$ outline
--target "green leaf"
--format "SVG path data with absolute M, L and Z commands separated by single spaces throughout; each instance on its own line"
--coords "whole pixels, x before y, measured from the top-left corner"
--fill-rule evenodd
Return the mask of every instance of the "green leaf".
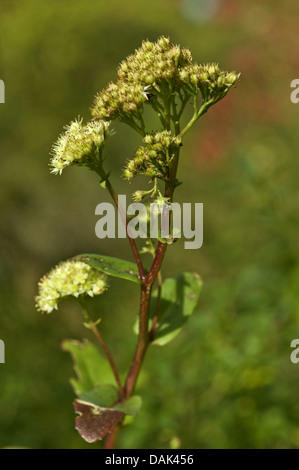
M 74 364 L 74 369 L 78 378 L 72 378 L 70 381 L 75 392 L 78 395 L 93 389 L 102 384 L 115 384 L 115 380 L 107 360 L 101 353 L 95 345 L 86 340 L 82 343 L 74 340 L 65 340 L 62 345 L 63 350 L 69 352 L 72 356 Z
M 155 333 L 154 339 L 152 343 L 161 346 L 167 344 L 177 336 L 189 317 L 196 308 L 201 291 L 202 283 L 200 276 L 196 273 L 185 272 L 171 278 L 167 278 L 163 283 L 161 291 L 160 306 L 158 318 L 158 327 Z M 150 311 L 150 317 L 149 328 L 151 328 L 152 322 L 155 312 L 158 294 L 157 288 L 153 293 L 151 300 Z M 138 318 L 133 327 L 135 333 L 138 334 Z
M 78 401 L 103 408 L 108 408 L 112 406 L 118 399 L 118 389 L 114 385 L 108 384 L 104 384 L 99 386 L 94 389 L 87 391 L 79 395 Z
M 77 401 L 91 406 L 98 407 L 102 409 L 107 408 L 116 410 L 131 415 L 136 415 L 139 411 L 141 407 L 142 402 L 141 397 L 137 396 L 133 396 L 128 399 L 114 405 L 119 399 L 118 389 L 113 385 L 109 384 L 105 384 L 99 386 L 92 390 L 83 393 L 78 397 Z
M 136 395 L 137 396 L 133 396 L 127 400 L 113 407 L 113 409 L 124 412 L 125 414 L 130 415 L 137 415 L 140 410 L 142 404 L 142 400 L 141 397 Z
M 99 255 L 95 254 L 83 254 L 75 257 L 75 260 L 83 262 L 96 269 L 107 274 L 108 275 L 128 280 L 140 284 L 139 273 L 137 267 L 134 263 L 116 258 L 112 257 Z
M 202 282 L 200 276 L 196 273 L 181 273 L 174 277 L 166 279 L 163 284 L 161 293 L 159 314 L 158 319 L 158 328 L 155 334 L 153 344 L 162 346 L 168 343 L 177 336 L 189 317 L 196 308 L 202 287 Z M 157 289 L 153 294 L 151 303 L 150 312 L 151 318 L 153 318 L 155 310 L 158 292 Z

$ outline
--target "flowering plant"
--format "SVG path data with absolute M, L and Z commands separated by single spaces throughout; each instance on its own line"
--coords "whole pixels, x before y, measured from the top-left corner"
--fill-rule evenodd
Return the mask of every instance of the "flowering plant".
M 160 37 L 156 42 L 144 41 L 139 49 L 120 64 L 115 82 L 111 83 L 95 97 L 92 112 L 93 119 L 85 125 L 80 117 L 68 125 L 53 147 L 50 165 L 52 174 L 61 174 L 66 167 L 73 165 L 85 166 L 97 173 L 102 187 L 108 191 L 123 220 L 134 257 L 135 263 L 96 254 L 79 255 L 60 264 L 41 279 L 36 300 L 38 309 L 42 312 L 51 313 L 64 298 L 73 298 L 80 303 L 84 315 L 85 325 L 93 331 L 102 349 L 104 356 L 89 342 L 80 343 L 69 341 L 64 343 L 65 349 L 71 352 L 75 360 L 79 378 L 72 381 L 77 397 L 73 403 L 77 414 L 76 428 L 86 441 L 92 442 L 106 438 L 106 448 L 114 448 L 117 434 L 126 414 L 136 415 L 141 405 L 141 398 L 134 393 L 145 354 L 151 344 L 164 345 L 174 339 L 196 307 L 201 289 L 201 280 L 198 274 L 186 272 L 162 281 L 161 268 L 168 245 L 174 243 L 175 236 L 167 238 L 160 237 L 156 243 L 148 235 L 144 248 L 138 249 L 135 239 L 130 232 L 129 220 L 118 203 L 118 198 L 104 165 L 104 146 L 111 133 L 111 122 L 118 120 L 131 127 L 142 137 L 142 144 L 138 147 L 134 156 L 127 161 L 122 174 L 127 181 L 144 174 L 152 185 L 151 189 L 139 189 L 133 193 L 133 201 L 155 202 L 163 217 L 165 207 L 169 208 L 173 202 L 174 192 L 179 183 L 176 177 L 182 141 L 188 130 L 212 106 L 222 99 L 240 76 L 234 72 L 224 72 L 215 64 L 200 65 L 194 62 L 190 50 L 171 43 L 168 38 Z M 87 309 L 85 297 L 99 295 L 106 291 L 108 276 L 114 276 L 136 283 L 140 286 L 140 296 L 138 321 L 134 331 L 138 337 L 135 353 L 123 383 L 112 354 L 103 338 L 98 325 L 99 321 L 93 321 Z M 144 110 L 147 105 L 158 115 L 161 128 L 149 133 L 144 118 Z M 193 107 L 193 115 L 183 128 L 182 119 L 186 105 L 191 102 Z M 153 259 L 150 269 L 146 270 L 141 256 L 146 253 L 152 254 Z M 86 370 L 99 370 L 95 375 L 86 376 Z M 102 372 L 107 369 L 110 365 L 110 373 Z

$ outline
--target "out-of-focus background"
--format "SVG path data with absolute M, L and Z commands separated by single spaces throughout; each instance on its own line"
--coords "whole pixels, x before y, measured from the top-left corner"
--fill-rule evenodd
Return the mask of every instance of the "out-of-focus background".
M 68 380 L 74 374 L 70 357 L 60 348 L 63 338 L 92 338 L 82 324 L 79 311 L 67 303 L 50 316 L 37 313 L 34 303 L 39 278 L 60 260 L 86 251 L 130 258 L 128 241 L 98 240 L 95 235 L 95 206 L 108 198 L 91 172 L 82 168 L 71 168 L 60 177 L 51 175 L 48 170 L 49 150 L 64 125 L 78 115 L 88 119 L 94 94 L 115 78 L 117 64 L 136 49 L 146 37 L 153 41 L 162 34 L 191 49 L 197 62 L 218 61 L 222 69 L 241 71 L 241 80 L 225 99 L 200 120 L 185 139 L 178 176 L 184 182 L 175 193 L 178 202 L 204 202 L 204 244 L 200 250 L 184 250 L 182 241 L 169 247 L 163 271 L 165 277 L 183 270 L 199 272 L 205 284 L 197 310 L 179 337 L 165 348 L 151 347 L 137 388 L 143 399 L 143 407 L 133 424 L 119 435 L 120 448 L 299 448 L 299 365 L 290 362 L 291 340 L 299 336 L 299 268 L 298 251 L 299 206 L 298 189 L 299 106 L 290 101 L 290 82 L 299 76 L 299 57 L 297 47 L 299 4 L 294 0 L 250 0 L 129 0 L 25 1 L 1 0 L 0 77 L 6 84 L 6 104 L 0 104 L 1 165 L 0 204 L 0 338 L 6 342 L 6 364 L 0 364 L 0 447 L 21 446 L 32 448 L 89 448 L 74 429 L 73 392 Z M 137 286 L 113 278 L 107 293 L 95 301 L 94 309 L 102 315 L 102 328 L 122 370 L 126 369 L 135 347 L 131 333 L 137 309 Z M 120 194 L 132 190 L 120 179 L 120 169 L 139 143 L 132 130 L 119 123 L 107 149 L 113 182 Z

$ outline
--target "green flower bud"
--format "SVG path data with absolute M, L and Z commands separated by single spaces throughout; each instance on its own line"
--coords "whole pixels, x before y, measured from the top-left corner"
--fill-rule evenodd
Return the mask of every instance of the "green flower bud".
M 169 38 L 163 37 L 165 36 L 163 36 L 159 38 L 157 42 L 157 47 L 160 49 L 167 49 L 170 43 L 170 42 Z
M 151 144 L 152 142 L 152 136 L 149 134 L 148 134 L 143 137 L 143 141 L 147 144 Z
M 123 172 L 124 177 L 129 180 L 131 180 L 133 178 L 134 174 L 132 171 L 126 168 L 125 168 Z
M 154 178 L 157 174 L 156 175 L 156 170 L 153 168 L 148 168 L 145 173 L 147 173 L 145 174 L 151 178 Z

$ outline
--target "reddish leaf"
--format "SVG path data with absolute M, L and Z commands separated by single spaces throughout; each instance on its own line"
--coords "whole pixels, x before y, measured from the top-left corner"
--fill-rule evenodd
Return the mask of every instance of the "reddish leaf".
M 101 440 L 108 434 L 112 432 L 114 425 L 120 422 L 125 414 L 126 413 L 108 408 L 102 408 L 81 403 L 75 400 L 73 403 L 75 412 L 79 414 L 76 418 L 76 425 L 75 427 L 78 431 L 81 437 L 86 441 L 90 443 Z

